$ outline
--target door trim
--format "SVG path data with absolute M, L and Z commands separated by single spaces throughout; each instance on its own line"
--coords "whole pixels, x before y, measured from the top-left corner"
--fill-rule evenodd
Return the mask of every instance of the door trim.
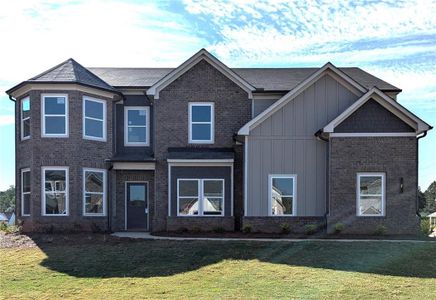
M 149 231 L 150 214 L 149 201 L 149 181 L 126 181 L 124 182 L 125 196 L 125 223 L 124 221 L 125 225 L 124 228 L 127 232 L 127 191 L 128 193 L 127 188 L 128 183 L 144 183 L 147 187 L 146 200 L 148 212 L 147 213 L 147 226 L 146 231 Z

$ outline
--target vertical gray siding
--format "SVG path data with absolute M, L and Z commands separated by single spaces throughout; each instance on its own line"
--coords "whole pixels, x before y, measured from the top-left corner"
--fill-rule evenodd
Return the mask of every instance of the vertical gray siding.
M 269 211 L 268 204 L 268 174 L 297 174 L 297 216 L 322 216 L 326 213 L 327 183 L 327 142 L 316 140 L 314 133 L 342 112 L 355 101 L 358 97 L 331 77 L 327 75 L 321 78 L 301 94 L 275 113 L 252 131 L 248 137 L 248 174 L 247 216 L 267 216 Z

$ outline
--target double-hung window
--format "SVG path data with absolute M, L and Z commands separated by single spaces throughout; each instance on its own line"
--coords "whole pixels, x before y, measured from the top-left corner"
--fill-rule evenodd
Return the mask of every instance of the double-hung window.
M 42 126 L 41 128 L 43 137 L 68 137 L 68 95 L 62 95 L 46 94 L 42 96 Z
M 357 216 L 385 216 L 385 173 L 357 173 Z
M 149 146 L 149 126 L 150 122 L 149 111 L 149 107 L 127 107 L 126 105 L 124 116 L 125 121 L 124 142 L 124 146 Z
M 30 174 L 30 170 L 31 169 L 27 168 L 21 170 L 21 215 L 24 216 L 30 216 L 30 203 L 31 191 Z
M 46 216 L 67 216 L 69 213 L 68 186 L 69 186 L 68 171 L 68 167 L 43 167 L 42 170 L 43 187 L 42 208 L 42 214 Z
M 276 216 L 285 215 L 292 216 L 296 215 L 296 175 L 269 175 L 269 191 L 270 215 Z
M 106 101 L 92 98 L 88 97 L 83 97 L 83 137 L 86 139 L 105 141 L 106 139 Z
M 178 216 L 224 216 L 224 179 L 178 179 L 177 182 Z
M 204 144 L 214 143 L 214 103 L 201 103 L 189 103 L 189 143 Z
M 84 168 L 83 171 L 83 214 L 86 216 L 106 216 L 106 171 L 101 169 L 88 169 Z
M 29 139 L 30 137 L 30 99 L 31 98 L 27 97 L 21 100 L 21 140 Z

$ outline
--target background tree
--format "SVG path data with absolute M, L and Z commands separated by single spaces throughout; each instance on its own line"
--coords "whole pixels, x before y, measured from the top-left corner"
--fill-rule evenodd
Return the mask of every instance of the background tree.
M 15 210 L 15 186 L 11 186 L 5 191 L 0 192 L 0 212 L 11 212 Z
M 421 191 L 421 189 L 418 185 L 418 203 L 419 207 L 418 208 L 420 212 L 424 212 L 426 208 L 426 202 L 425 193 Z
M 424 194 L 426 199 L 426 207 L 425 211 L 428 213 L 431 213 L 436 212 L 436 181 L 433 181 L 427 189 Z

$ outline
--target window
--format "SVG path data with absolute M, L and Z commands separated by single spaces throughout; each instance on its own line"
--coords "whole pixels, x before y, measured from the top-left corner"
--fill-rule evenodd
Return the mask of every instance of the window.
M 177 179 L 178 191 L 178 216 L 222 216 L 224 213 L 224 179 Z
M 27 97 L 21 100 L 21 140 L 29 139 L 30 137 L 30 99 L 31 98 Z
M 43 195 L 42 199 L 43 203 L 42 208 L 42 214 L 46 216 L 67 216 L 69 212 L 68 191 L 68 167 L 42 167 L 43 189 Z
M 42 128 L 42 137 L 68 137 L 68 99 L 67 95 L 57 95 L 47 94 L 42 96 Z
M 125 107 L 125 116 L 124 114 L 125 122 L 125 133 L 124 142 L 125 146 L 149 146 L 149 107 Z
M 385 198 L 385 173 L 357 173 L 357 216 L 384 216 Z
M 290 216 L 296 215 L 296 175 L 269 175 L 269 188 L 270 210 L 270 215 L 275 216 L 289 215 Z
M 106 216 L 106 171 L 99 169 L 83 169 L 83 214 L 86 216 Z
M 21 170 L 21 215 L 24 216 L 30 216 L 30 201 L 31 191 L 30 174 L 30 170 L 31 169 L 27 168 Z
M 87 139 L 106 141 L 106 101 L 102 100 L 95 99 L 87 97 L 83 97 L 83 137 Z
M 189 143 L 214 143 L 214 103 L 189 103 Z

